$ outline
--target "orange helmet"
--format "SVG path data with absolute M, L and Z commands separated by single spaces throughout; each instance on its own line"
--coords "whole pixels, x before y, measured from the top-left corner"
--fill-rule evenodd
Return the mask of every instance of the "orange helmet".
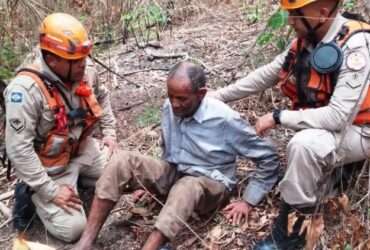
M 318 0 L 280 0 L 281 5 L 282 9 L 287 10 L 292 10 L 300 8 L 317 1 L 320 1 Z M 337 0 L 338 4 L 340 0 Z
M 316 0 L 281 0 L 281 7 L 286 10 L 291 10 L 300 8 L 305 6 L 309 4 L 318 1 Z
M 83 58 L 89 55 L 91 51 L 92 47 L 92 43 L 88 37 L 87 31 L 79 21 L 71 15 L 63 13 L 54 13 L 46 17 L 41 24 L 39 32 L 40 34 L 39 40 L 41 49 L 48 51 L 62 58 L 70 60 L 74 60 Z

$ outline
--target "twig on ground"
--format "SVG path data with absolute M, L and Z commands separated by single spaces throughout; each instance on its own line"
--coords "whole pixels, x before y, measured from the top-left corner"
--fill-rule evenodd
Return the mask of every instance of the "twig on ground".
M 353 189 L 352 190 L 352 194 L 357 190 L 358 190 L 360 180 L 361 180 L 367 168 L 367 165 L 369 165 L 369 161 L 367 160 L 366 160 L 363 165 L 360 173 L 357 178 L 356 182 Z
M 0 229 L 1 229 L 6 226 L 13 221 L 13 218 L 8 218 L 6 221 L 1 224 L 0 225 Z
M 90 56 L 91 59 L 95 61 L 95 62 L 101 66 L 106 70 L 111 73 L 118 76 L 119 77 L 124 80 L 128 83 L 137 87 L 138 88 L 140 88 L 140 85 L 128 79 L 124 76 L 113 70 L 106 65 L 101 61 L 98 59 L 94 57 Z
M 134 107 L 139 106 L 142 104 L 143 104 L 147 101 L 145 100 L 141 101 L 140 101 L 136 103 L 129 105 L 128 105 L 124 107 L 118 108 L 113 111 L 117 111 L 115 112 L 119 111 L 125 111 L 129 110 Z
M 7 171 L 6 167 L 5 169 L 4 167 L 1 171 L 0 169 L 0 176 L 4 175 Z
M 6 242 L 11 240 L 13 236 L 11 234 L 10 236 L 0 239 L 0 243 Z
M 274 108 L 276 109 L 277 107 L 275 100 L 274 94 L 272 89 L 270 89 L 270 91 L 271 101 Z
M 14 195 L 14 190 L 12 190 L 5 193 L 1 194 L 0 195 L 0 201 L 8 199 Z
M 8 218 L 12 217 L 11 216 L 11 211 L 4 203 L 0 201 L 0 210 L 2 214 Z
M 362 197 L 357 203 L 352 206 L 352 209 L 355 209 L 359 207 L 363 201 L 365 201 L 369 196 L 370 189 L 369 192 Z
M 135 70 L 130 72 L 124 73 L 122 73 L 123 76 L 127 76 L 138 73 L 152 71 L 169 71 L 169 69 L 167 68 L 146 68 L 148 69 Z
M 186 53 L 162 53 L 152 50 L 146 49 L 144 50 L 148 57 L 148 60 L 151 61 L 155 60 L 156 59 L 169 59 L 184 58 L 188 57 L 188 54 Z

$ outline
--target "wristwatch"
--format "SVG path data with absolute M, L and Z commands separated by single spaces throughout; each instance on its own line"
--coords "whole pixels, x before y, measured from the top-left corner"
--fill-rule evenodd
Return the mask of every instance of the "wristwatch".
M 275 121 L 275 124 L 279 125 L 281 124 L 280 119 L 281 110 L 279 109 L 274 109 L 272 113 L 274 121 Z

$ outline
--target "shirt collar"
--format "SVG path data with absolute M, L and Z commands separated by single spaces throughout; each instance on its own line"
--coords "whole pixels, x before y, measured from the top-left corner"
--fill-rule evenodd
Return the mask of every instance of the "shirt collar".
M 208 98 L 204 97 L 195 113 L 190 117 L 181 118 L 174 115 L 174 119 L 179 123 L 184 121 L 187 122 L 194 120 L 200 124 L 201 123 L 206 119 L 205 114 L 206 116 L 207 103 L 207 99 Z M 171 109 L 172 111 L 172 108 L 170 104 L 169 104 Z
M 332 41 L 337 35 L 341 29 L 344 23 L 346 23 L 348 20 L 338 13 L 328 31 L 324 37 L 323 36 L 322 42 L 327 43 Z
M 207 104 L 208 102 L 206 97 L 204 97 L 201 102 L 198 108 L 194 114 L 193 117 L 194 121 L 195 119 L 198 123 L 202 123 L 205 119 L 207 117 L 205 117 L 208 104 L 207 106 Z

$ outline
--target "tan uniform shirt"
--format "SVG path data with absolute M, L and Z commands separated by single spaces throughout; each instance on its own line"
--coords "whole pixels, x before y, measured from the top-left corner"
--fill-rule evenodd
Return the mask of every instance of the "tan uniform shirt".
M 361 95 L 362 86 L 369 83 L 365 81 L 370 70 L 370 53 L 367 47 L 370 42 L 370 34 L 361 32 L 352 36 L 343 47 L 344 59 L 335 89 L 328 105 L 320 108 L 292 111 L 286 110 L 282 111 L 280 118 L 282 125 L 294 129 L 316 128 L 325 129 L 331 131 L 338 131 L 343 128 L 357 103 Z M 275 58 L 271 63 L 264 66 L 251 73 L 246 77 L 227 87 L 218 90 L 210 95 L 225 102 L 237 100 L 262 91 L 277 84 L 278 80 L 278 74 L 283 64 L 288 51 L 287 50 Z M 322 41 L 329 42 L 333 40 L 343 24 L 349 20 L 339 15 L 335 19 L 326 35 Z M 357 69 L 353 66 L 354 54 L 361 56 L 360 60 L 364 60 L 364 66 Z
M 38 86 L 29 76 L 17 76 L 9 85 L 4 93 L 7 113 L 6 116 L 7 121 L 6 128 L 6 148 L 8 156 L 12 163 L 16 171 L 17 176 L 27 184 L 42 197 L 47 201 L 53 199 L 57 190 L 57 185 L 47 173 L 34 149 L 35 142 L 40 141 L 44 141 L 49 131 L 55 126 L 54 111 L 50 110 L 46 100 Z M 103 115 L 100 120 L 100 127 L 102 132 L 105 137 L 109 137 L 116 138 L 115 126 L 116 122 L 111 108 L 109 94 L 108 90 L 103 85 L 98 83 L 97 74 L 91 62 L 87 63 L 85 76 L 92 87 L 97 99 L 103 110 Z M 39 65 L 42 72 L 53 80 L 59 80 L 57 76 L 50 70 L 41 57 L 35 59 L 35 64 Z M 75 109 L 80 106 L 79 97 L 74 94 L 74 89 L 78 86 L 73 86 L 72 91 L 67 89 L 63 89 L 64 94 Z M 79 138 L 82 132 L 82 126 L 72 124 L 69 136 L 75 139 Z M 66 112 L 68 112 L 68 108 L 66 104 Z

